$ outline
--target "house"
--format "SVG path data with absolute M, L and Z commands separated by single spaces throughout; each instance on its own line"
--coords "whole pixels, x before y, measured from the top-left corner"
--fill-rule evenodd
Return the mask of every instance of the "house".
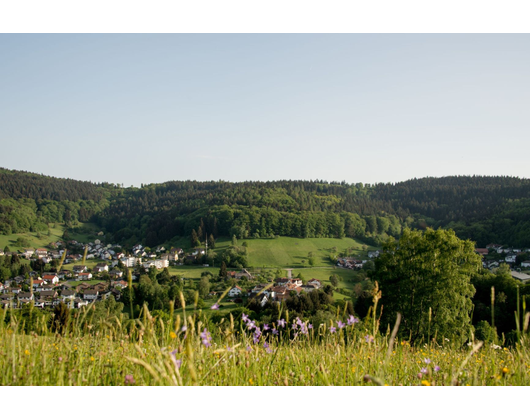
M 292 279 L 286 278 L 276 279 L 276 285 L 280 286 L 284 286 L 289 288 L 292 289 L 297 287 L 301 287 L 303 284 L 302 280 L 301 280 L 297 278 L 290 278 Z
M 137 263 L 140 264 L 141 264 L 142 260 L 141 258 L 131 257 L 125 257 L 121 259 L 121 261 L 127 268 L 135 267 Z
M 162 269 L 168 267 L 169 267 L 169 260 L 161 259 L 157 260 L 155 260 L 155 267 L 158 269 Z
M 515 279 L 519 280 L 524 283 L 528 282 L 529 279 L 530 281 L 530 275 L 524 274 L 525 273 L 520 273 L 515 271 L 511 271 L 511 276 Z
M 123 276 L 123 271 L 119 269 L 114 269 L 110 271 L 109 274 L 111 278 L 119 278 Z
M 235 286 L 228 292 L 228 296 L 231 297 L 233 297 L 241 295 L 242 291 L 242 290 L 239 286 Z
M 377 251 L 372 251 L 368 252 L 368 257 L 372 259 L 372 258 L 376 258 L 378 257 L 380 253 L 379 250 L 375 250 Z
M 525 261 L 521 263 L 521 267 L 530 267 L 530 261 Z
M 489 250 L 486 248 L 476 248 L 475 251 L 477 253 L 480 255 L 484 256 L 489 254 Z
M 75 265 L 73 268 L 73 270 L 74 274 L 78 274 L 86 272 L 88 269 L 86 265 Z
M 40 299 L 45 300 L 53 299 L 57 297 L 57 292 L 54 290 L 44 290 L 40 292 L 39 291 L 40 297 Z
M 75 298 L 76 294 L 74 291 L 70 290 L 63 290 L 61 294 L 61 299 L 64 301 L 68 299 L 72 300 Z
M 128 286 L 128 282 L 124 280 L 114 280 L 116 281 L 111 281 L 111 286 L 116 287 L 126 288 Z
M 515 263 L 516 261 L 516 255 L 511 254 L 513 255 L 508 255 L 505 257 L 505 261 L 508 263 Z
M 47 275 L 43 275 L 42 279 L 48 284 L 55 284 L 59 283 L 59 277 L 55 274 L 45 274 Z M 34 283 L 35 285 L 35 280 Z
M 90 273 L 80 273 L 77 279 L 81 281 L 85 280 L 89 280 L 92 279 L 92 274 Z
M 82 293 L 83 299 L 87 301 L 94 301 L 98 299 L 99 293 L 97 290 L 93 289 L 85 289 Z
M 94 268 L 94 272 L 99 273 L 105 272 L 106 271 L 108 272 L 109 270 L 108 265 L 104 263 L 99 263 L 101 264 L 97 264 Z
M 47 257 L 48 253 L 48 251 L 46 249 L 40 248 L 36 250 L 35 253 L 37 257 L 37 258 L 41 259 L 39 258 Z
M 317 287 L 315 285 L 311 284 L 301 285 L 301 289 L 307 293 L 309 293 L 315 290 L 317 290 Z
M 22 253 L 22 257 L 23 255 L 26 259 L 30 259 L 33 255 L 36 252 L 32 249 L 25 249 Z

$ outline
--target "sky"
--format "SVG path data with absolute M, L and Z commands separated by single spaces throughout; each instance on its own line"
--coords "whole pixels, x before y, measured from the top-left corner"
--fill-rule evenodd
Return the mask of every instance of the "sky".
M 506 175 L 530 178 L 530 111 L 530 34 L 97 34 L 0 34 L 0 167 L 34 172 L 60 177 L 137 186 L 174 180 L 224 180 L 228 181 L 296 179 L 373 183 L 394 182 L 429 176 L 468 175 Z

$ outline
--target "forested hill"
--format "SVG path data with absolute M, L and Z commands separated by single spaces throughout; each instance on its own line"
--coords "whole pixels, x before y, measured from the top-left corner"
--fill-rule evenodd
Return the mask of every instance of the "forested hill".
M 530 180 L 511 177 L 497 177 L 465 176 L 415 179 L 394 184 L 365 184 L 329 183 L 324 181 L 218 182 L 174 181 L 158 184 L 143 185 L 139 188 L 120 188 L 112 184 L 101 184 L 48 177 L 19 171 L 0 170 L 0 233 L 14 233 L 34 228 L 39 224 L 53 222 L 94 221 L 115 240 L 127 244 L 141 242 L 151 246 L 170 241 L 174 236 L 189 236 L 194 229 L 200 237 L 204 235 L 248 237 L 270 237 L 275 235 L 305 237 L 356 237 L 375 243 L 384 240 L 388 235 L 397 236 L 403 227 L 452 227 L 460 237 L 473 239 L 482 247 L 488 242 L 498 242 L 518 246 L 530 246 Z M 16 208 L 23 209 L 26 214 L 35 213 L 34 225 L 12 221 L 16 218 Z

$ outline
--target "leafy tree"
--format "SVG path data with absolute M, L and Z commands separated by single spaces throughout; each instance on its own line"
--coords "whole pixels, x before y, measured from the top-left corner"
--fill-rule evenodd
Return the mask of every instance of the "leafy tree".
M 199 293 L 200 298 L 205 298 L 208 294 L 210 292 L 210 288 L 209 277 L 204 276 L 206 277 L 202 277 L 199 283 L 198 289 Z
M 470 281 L 472 275 L 476 274 L 481 267 L 481 258 L 474 251 L 474 243 L 468 240 L 460 240 L 452 230 L 434 230 L 427 228 L 424 232 L 405 229 L 399 241 L 389 240 L 383 245 L 383 252 L 375 262 L 374 279 L 379 281 L 382 297 L 379 307 L 384 306 L 382 328 L 386 329 L 388 325 L 394 323 L 398 312 L 402 315 L 400 330 L 401 335 L 410 336 L 414 340 L 435 336 L 466 339 L 471 328 L 472 297 L 476 291 Z
M 215 240 L 213 235 L 211 234 L 210 233 L 208 240 L 208 244 L 211 249 L 215 249 Z
M 338 283 L 339 283 L 340 277 L 338 275 L 334 274 L 333 275 L 329 277 L 329 279 L 333 287 L 337 287 Z

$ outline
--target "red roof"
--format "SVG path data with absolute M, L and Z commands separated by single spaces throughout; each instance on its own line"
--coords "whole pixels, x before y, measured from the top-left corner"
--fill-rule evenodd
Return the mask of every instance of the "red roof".
M 58 276 L 55 275 L 45 275 L 44 274 L 43 279 L 47 280 L 51 280 L 55 278 L 56 277 Z

